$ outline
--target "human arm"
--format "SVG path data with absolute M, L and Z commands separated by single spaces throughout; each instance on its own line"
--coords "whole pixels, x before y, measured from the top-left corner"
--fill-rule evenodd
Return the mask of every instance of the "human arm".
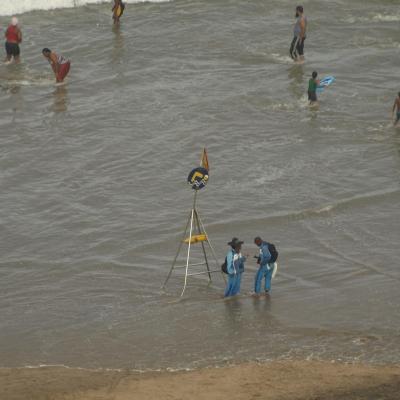
M 60 65 L 59 65 L 57 57 L 55 53 L 51 53 L 49 57 L 49 61 L 54 72 L 57 77 L 58 74 Z
M 236 274 L 236 269 L 234 265 L 234 256 L 232 251 L 229 251 L 226 257 L 227 261 L 227 270 L 228 274 L 233 275 L 231 274 Z
M 21 43 L 22 41 L 22 33 L 20 29 L 18 29 L 17 34 L 18 39 L 18 43 Z
M 305 38 L 306 26 L 306 22 L 304 17 L 302 17 L 300 23 L 300 27 L 301 31 L 300 32 L 300 38 L 303 39 Z
M 234 254 L 233 259 L 233 264 L 236 272 L 240 273 L 244 272 L 244 264 L 247 258 L 240 253 L 238 254 Z
M 271 255 L 268 249 L 268 245 L 267 244 L 263 244 L 260 249 L 260 266 L 265 266 L 270 260 L 271 259 Z
M 397 107 L 397 111 L 398 109 L 398 103 L 397 99 L 396 99 L 393 105 L 392 114 L 392 116 L 395 112 Z
M 248 256 L 249 255 L 242 256 L 240 253 L 239 258 L 239 267 L 238 269 L 240 273 L 243 273 L 245 268 L 245 265 L 244 265 Z

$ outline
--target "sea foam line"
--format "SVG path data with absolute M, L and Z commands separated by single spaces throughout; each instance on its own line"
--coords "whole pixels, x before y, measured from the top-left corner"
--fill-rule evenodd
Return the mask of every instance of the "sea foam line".
M 0 1 L 0 16 L 6 16 L 20 14 L 36 10 L 48 10 L 79 7 L 91 4 L 111 3 L 110 0 L 17 0 L 15 1 Z M 157 3 L 167 2 L 171 0 L 125 0 L 126 3 L 144 3 L 146 2 Z

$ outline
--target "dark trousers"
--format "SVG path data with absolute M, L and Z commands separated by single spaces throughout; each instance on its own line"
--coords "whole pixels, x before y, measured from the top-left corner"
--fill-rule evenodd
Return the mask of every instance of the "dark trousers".
M 304 54 L 304 44 L 305 38 L 301 39 L 301 38 L 296 36 L 296 37 L 293 38 L 290 48 L 290 57 L 291 55 L 292 59 L 296 59 L 300 56 L 303 56 Z

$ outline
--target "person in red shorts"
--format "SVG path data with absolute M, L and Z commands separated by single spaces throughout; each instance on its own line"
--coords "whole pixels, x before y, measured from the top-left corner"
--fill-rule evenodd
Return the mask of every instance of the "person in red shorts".
M 70 65 L 71 65 L 70 61 L 65 58 L 61 55 L 58 55 L 47 48 L 44 48 L 42 51 L 43 56 L 47 59 L 51 66 L 54 72 L 56 78 L 56 82 L 59 83 L 63 82 L 68 73 L 70 69 Z
M 5 34 L 6 40 L 5 46 L 6 50 L 6 54 L 7 54 L 5 62 L 10 64 L 13 57 L 16 64 L 20 62 L 20 50 L 19 45 L 22 41 L 22 34 L 20 29 L 18 25 L 18 20 L 16 17 L 12 17 L 11 22 L 7 29 Z

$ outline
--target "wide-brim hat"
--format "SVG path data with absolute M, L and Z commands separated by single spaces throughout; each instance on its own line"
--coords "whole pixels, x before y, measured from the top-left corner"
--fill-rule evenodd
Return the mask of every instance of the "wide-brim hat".
M 226 244 L 230 245 L 232 247 L 237 247 L 235 246 L 240 245 L 244 243 L 244 242 L 239 240 L 238 238 L 234 237 L 231 241 Z

